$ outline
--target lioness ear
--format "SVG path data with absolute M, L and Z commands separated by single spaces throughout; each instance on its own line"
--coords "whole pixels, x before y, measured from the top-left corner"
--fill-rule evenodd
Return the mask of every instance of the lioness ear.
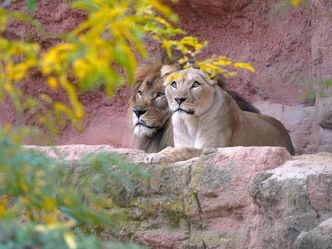
M 167 76 L 171 73 L 176 71 L 177 69 L 175 65 L 164 65 L 161 69 L 160 71 L 162 79 L 163 78 Z
M 218 85 L 218 75 L 213 74 L 209 74 L 208 77 L 209 80 L 208 81 L 210 85 Z
M 201 70 L 200 69 L 199 73 L 202 78 L 203 79 L 207 82 L 206 83 L 212 86 L 218 85 L 217 80 L 217 76 L 214 74 L 208 73 Z

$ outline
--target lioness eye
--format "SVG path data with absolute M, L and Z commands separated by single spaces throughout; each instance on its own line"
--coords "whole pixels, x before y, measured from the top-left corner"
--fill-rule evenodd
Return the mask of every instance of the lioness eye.
M 199 82 L 195 81 L 194 82 L 191 88 L 196 88 L 200 85 L 201 85 Z
M 163 92 L 158 92 L 157 95 L 157 97 L 161 97 L 165 95 Z
M 177 88 L 177 84 L 174 80 L 170 85 L 172 86 L 170 87 Z
M 143 91 L 139 90 L 137 92 L 139 96 L 142 96 L 142 92 Z

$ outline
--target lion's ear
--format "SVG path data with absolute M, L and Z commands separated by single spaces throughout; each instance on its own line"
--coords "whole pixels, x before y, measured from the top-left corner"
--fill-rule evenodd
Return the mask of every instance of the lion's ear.
M 164 65 L 161 69 L 160 71 L 161 75 L 161 77 L 165 77 L 169 75 L 171 73 L 177 71 L 177 69 L 175 65 Z
M 208 84 L 212 86 L 218 85 L 218 75 L 214 74 L 208 73 L 202 70 L 200 70 L 198 71 L 201 78 Z
M 219 76 L 215 74 L 208 74 L 208 83 L 211 85 L 219 85 Z

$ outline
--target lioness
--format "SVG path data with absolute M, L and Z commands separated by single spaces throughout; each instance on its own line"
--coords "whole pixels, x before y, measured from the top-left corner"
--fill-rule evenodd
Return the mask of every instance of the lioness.
M 216 80 L 210 79 L 206 73 L 199 69 L 190 68 L 178 71 L 174 67 L 172 72 L 165 72 L 169 73 L 164 82 L 166 89 L 166 96 L 172 115 L 172 119 L 174 138 L 174 144 L 175 148 L 167 148 L 158 153 L 154 153 L 149 155 L 145 158 L 146 162 L 158 163 L 162 161 L 167 162 L 171 162 L 188 159 L 195 156 L 199 156 L 203 148 L 215 148 L 229 146 L 278 146 L 285 147 L 290 154 L 294 155 L 294 149 L 291 140 L 287 131 L 281 122 L 271 117 L 255 113 L 242 111 L 230 95 L 218 86 Z
M 171 114 L 164 92 L 163 80 L 160 73 L 162 66 L 172 63 L 167 57 L 166 55 L 158 54 L 151 57 L 151 59 L 141 64 L 137 69 L 135 73 L 135 83 L 131 90 L 131 95 L 129 101 L 128 113 L 129 121 L 129 125 L 132 134 L 134 146 L 147 152 L 158 152 L 167 147 L 168 146 L 173 146 L 173 133 L 171 119 Z M 226 89 L 223 79 L 220 76 L 217 80 L 218 86 L 226 90 L 236 101 L 239 106 L 244 110 L 258 113 L 259 111 L 237 93 Z

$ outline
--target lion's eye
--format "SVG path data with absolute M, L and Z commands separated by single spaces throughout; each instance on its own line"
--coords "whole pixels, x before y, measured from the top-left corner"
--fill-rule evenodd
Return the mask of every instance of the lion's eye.
M 191 88 L 196 88 L 201 85 L 198 81 L 194 81 L 194 82 Z
M 157 98 L 161 97 L 165 95 L 163 92 L 158 92 L 157 94 Z
M 140 90 L 138 90 L 137 93 L 139 96 L 142 96 L 143 92 Z
M 170 87 L 177 88 L 177 84 L 174 80 L 170 85 L 172 86 Z

